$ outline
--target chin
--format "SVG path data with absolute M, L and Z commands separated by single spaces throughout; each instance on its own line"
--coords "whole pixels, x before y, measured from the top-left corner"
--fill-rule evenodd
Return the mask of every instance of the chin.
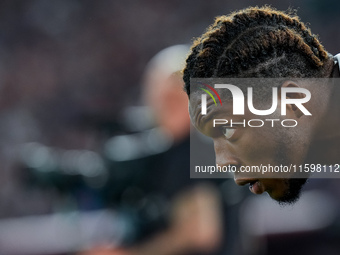
M 281 205 L 292 205 L 294 204 L 299 200 L 300 196 L 301 193 L 295 196 L 283 196 L 277 197 L 271 196 L 273 199 Z
M 304 184 L 307 182 L 307 178 L 301 178 L 297 179 L 287 179 L 285 180 L 286 184 L 286 188 L 283 190 L 276 190 L 278 191 L 273 190 L 272 192 L 268 192 L 270 196 L 280 204 L 283 205 L 291 205 L 295 203 L 299 200 Z

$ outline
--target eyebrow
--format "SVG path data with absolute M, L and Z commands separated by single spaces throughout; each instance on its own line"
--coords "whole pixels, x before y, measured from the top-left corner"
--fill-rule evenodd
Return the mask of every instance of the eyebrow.
M 220 112 L 214 112 L 208 115 L 199 115 L 199 117 L 197 119 L 196 124 L 199 128 L 199 129 L 203 130 L 203 128 L 206 124 L 207 123 L 216 117 L 216 115 L 218 115 L 222 113 Z M 225 111 L 225 113 L 224 113 L 226 118 L 229 117 L 230 113 L 230 111 Z
M 213 113 L 209 115 L 201 115 L 198 120 L 199 123 L 197 123 L 200 128 L 203 128 L 206 124 L 207 123 L 216 116 L 216 113 Z

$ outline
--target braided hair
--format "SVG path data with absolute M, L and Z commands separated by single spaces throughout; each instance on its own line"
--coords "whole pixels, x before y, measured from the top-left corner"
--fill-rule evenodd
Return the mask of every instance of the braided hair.
M 328 54 L 317 38 L 295 14 L 279 11 L 271 7 L 266 6 L 264 7 L 251 7 L 232 13 L 227 16 L 217 17 L 214 24 L 209 27 L 206 32 L 193 43 L 190 53 L 186 61 L 186 66 L 183 71 L 183 77 L 187 94 L 190 95 L 190 78 L 231 77 L 241 78 L 254 77 L 269 77 L 273 78 L 290 77 L 302 78 L 321 77 L 326 77 L 324 65 L 329 58 Z

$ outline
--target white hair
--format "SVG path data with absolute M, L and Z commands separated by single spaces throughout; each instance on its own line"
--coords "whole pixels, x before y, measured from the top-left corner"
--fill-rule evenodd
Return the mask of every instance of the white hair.
M 155 69 L 169 75 L 169 76 L 175 72 L 177 72 L 183 69 L 185 65 L 185 61 L 189 53 L 190 47 L 189 45 L 181 44 L 177 45 L 171 46 L 162 50 L 153 57 L 149 62 L 146 68 L 146 72 L 148 72 Z

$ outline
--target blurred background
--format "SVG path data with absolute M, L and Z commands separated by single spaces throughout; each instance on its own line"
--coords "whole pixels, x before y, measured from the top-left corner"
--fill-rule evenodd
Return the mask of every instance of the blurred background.
M 279 254 L 293 251 L 297 254 L 308 250 L 309 254 L 337 254 L 340 229 L 338 196 L 340 192 L 338 180 L 312 180 L 308 191 L 296 208 L 282 209 L 266 197 L 252 197 L 246 188 L 239 188 L 230 180 L 194 180 L 189 178 L 188 118 L 179 112 L 186 112 L 186 96 L 180 92 L 181 80 L 172 74 L 180 69 L 183 59 L 193 38 L 202 34 L 215 17 L 251 5 L 269 4 L 281 10 L 295 8 L 303 21 L 309 23 L 313 33 L 318 34 L 325 48 L 334 55 L 340 51 L 340 2 L 335 0 L 260 1 L 182 0 L 165 1 L 147 0 L 97 0 L 0 0 L 0 250 L 0 254 L 221 254 Z M 181 44 L 169 52 L 153 57 L 164 48 Z M 176 67 L 159 67 L 170 59 Z M 158 83 L 166 89 L 155 91 Z M 313 240 L 317 241 L 319 249 L 312 247 Z

